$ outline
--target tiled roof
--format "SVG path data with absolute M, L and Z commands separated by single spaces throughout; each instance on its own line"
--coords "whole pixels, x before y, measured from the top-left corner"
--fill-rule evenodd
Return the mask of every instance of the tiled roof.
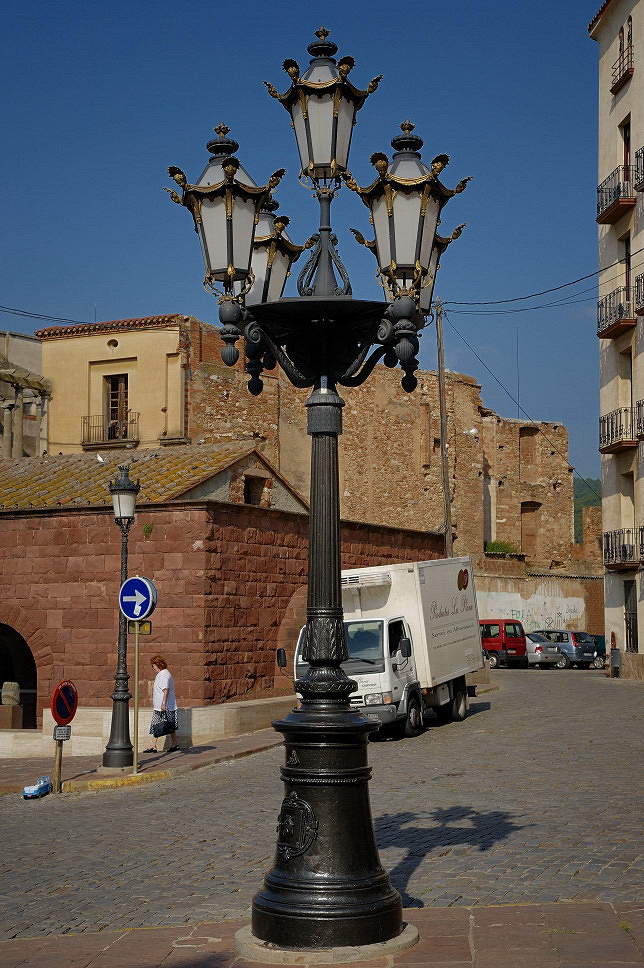
M 35 335 L 43 340 L 82 335 L 89 335 L 136 329 L 156 328 L 176 325 L 182 321 L 186 322 L 191 318 L 182 314 L 167 314 L 154 316 L 63 326 L 53 326 L 35 331 Z
M 140 479 L 141 490 L 136 503 L 153 503 L 171 501 L 253 452 L 254 448 L 250 442 L 239 441 L 200 445 L 187 445 L 134 452 L 130 450 L 107 451 L 100 455 L 104 462 L 99 461 L 97 453 L 0 460 L 0 511 L 37 508 L 55 508 L 94 505 L 112 506 L 107 482 L 116 478 L 118 464 L 129 463 L 132 480 Z
M 588 25 L 588 31 L 590 34 L 606 10 L 612 2 L 612 0 L 604 0 L 604 2 Z

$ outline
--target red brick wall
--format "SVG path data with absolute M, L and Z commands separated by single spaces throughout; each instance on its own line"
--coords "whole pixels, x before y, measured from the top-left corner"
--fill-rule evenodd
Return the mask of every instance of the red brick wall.
M 130 537 L 129 571 L 153 578 L 159 587 L 159 605 L 153 617 L 153 635 L 141 639 L 142 701 L 148 702 L 150 680 L 148 658 L 157 651 L 164 655 L 175 674 L 179 704 L 191 706 L 270 694 L 274 688 L 274 652 L 293 595 L 307 583 L 308 520 L 305 516 L 245 506 L 214 504 L 176 507 L 165 505 L 140 511 Z M 75 680 L 83 706 L 109 705 L 116 660 L 120 536 L 110 512 L 80 510 L 0 516 L 0 624 L 9 625 L 22 635 L 34 654 L 38 671 L 38 707 L 41 712 L 55 683 L 63 677 Z M 350 566 L 438 557 L 442 548 L 440 536 L 357 524 L 343 525 L 343 564 Z

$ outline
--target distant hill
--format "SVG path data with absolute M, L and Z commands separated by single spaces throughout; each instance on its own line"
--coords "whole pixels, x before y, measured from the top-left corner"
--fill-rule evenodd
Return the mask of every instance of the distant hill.
M 587 482 L 575 477 L 573 490 L 574 496 L 574 530 L 576 542 L 581 542 L 583 538 L 582 527 L 582 509 L 586 507 L 601 506 L 601 481 L 598 479 L 587 478 Z

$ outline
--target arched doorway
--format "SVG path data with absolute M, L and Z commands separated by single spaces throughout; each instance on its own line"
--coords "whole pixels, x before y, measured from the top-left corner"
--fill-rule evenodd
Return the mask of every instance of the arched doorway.
M 37 725 L 37 705 L 36 701 L 37 679 L 37 673 L 36 664 L 32 653 L 26 642 L 18 632 L 10 626 L 0 623 L 0 688 L 5 681 L 19 682 L 20 690 L 20 700 L 23 707 L 23 728 L 35 729 Z

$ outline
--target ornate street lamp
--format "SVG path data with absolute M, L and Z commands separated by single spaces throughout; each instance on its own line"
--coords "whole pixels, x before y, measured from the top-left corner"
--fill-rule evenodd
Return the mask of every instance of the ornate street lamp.
M 385 153 L 374 153 L 370 159 L 378 174 L 374 182 L 364 188 L 359 187 L 349 172 L 343 173 L 347 185 L 358 194 L 370 211 L 370 218 L 375 230 L 375 240 L 368 243 L 356 229 L 352 230 L 357 240 L 371 249 L 376 257 L 380 279 L 388 302 L 400 293 L 408 293 L 416 299 L 421 311 L 429 313 L 439 258 L 452 240 L 460 235 L 464 226 L 459 226 L 449 239 L 436 235 L 442 208 L 451 197 L 463 191 L 470 179 L 463 179 L 453 190 L 445 187 L 438 177 L 449 161 L 448 155 L 435 156 L 429 169 L 422 161 L 420 153 L 424 140 L 412 133 L 415 126 L 410 120 L 401 124 L 402 134 L 393 138 L 391 144 L 395 151 L 391 166 Z
M 233 279 L 220 300 L 222 359 L 230 367 L 239 360 L 238 339 L 244 339 L 249 392 L 257 395 L 262 389 L 261 373 L 279 364 L 294 387 L 312 389 L 307 404 L 307 430 L 312 439 L 307 619 L 303 637 L 303 660 L 309 664 L 306 674 L 294 684 L 303 703 L 274 727 L 285 735 L 284 798 L 279 815 L 276 859 L 253 903 L 252 937 L 261 944 L 305 950 L 387 942 L 403 932 L 401 900 L 380 863 L 372 826 L 368 790 L 367 740 L 377 725 L 348 704 L 356 685 L 341 668 L 347 654 L 341 597 L 338 436 L 342 431 L 342 400 L 335 388 L 361 386 L 381 359 L 387 367 L 401 366 L 403 388 L 411 392 L 416 386 L 418 334 L 424 323 L 422 295 L 445 240 L 434 240 L 440 210 L 450 194 L 420 162 L 416 139 L 405 133 L 398 153 L 406 156 L 404 165 L 395 158 L 390 174 L 378 176 L 394 204 L 394 216 L 386 219 L 392 249 L 385 251 L 380 210 L 376 227 L 379 269 L 388 291 L 387 302 L 352 299 L 348 276 L 338 254 L 330 220 L 330 205 L 343 177 L 359 191 L 348 171 L 348 154 L 355 114 L 378 83 L 378 77 L 363 92 L 347 81 L 353 58 L 333 59 L 337 50 L 323 27 L 308 49 L 314 59 L 303 76 L 294 60 L 283 62 L 293 84 L 283 96 L 269 84 L 269 90 L 290 112 L 301 158 L 301 177 L 312 189 L 320 204 L 320 226 L 309 258 L 297 279 L 298 297 L 274 298 L 270 283 L 254 306 L 232 287 L 236 279 L 247 292 L 250 287 L 243 273 L 219 271 L 223 279 Z M 183 203 L 195 214 L 197 195 L 178 168 L 168 171 L 184 189 Z M 219 220 L 220 239 L 208 243 L 208 252 L 225 243 L 224 220 Z M 226 228 L 236 238 L 236 208 L 232 206 Z M 363 197 L 377 206 L 378 193 L 373 185 Z M 250 265 L 251 239 L 238 264 Z M 412 243 L 422 231 L 419 256 Z M 404 252 L 406 272 L 398 270 Z
M 251 262 L 252 285 L 245 298 L 246 304 L 251 305 L 261 302 L 273 301 L 281 297 L 292 266 L 305 248 L 310 248 L 316 239 L 311 239 L 303 246 L 295 245 L 290 239 L 285 231 L 290 221 L 287 216 L 274 214 L 278 207 L 277 201 L 269 195 L 262 204 L 256 222 Z
M 128 687 L 129 676 L 127 668 L 127 619 L 119 610 L 118 656 L 114 691 L 112 695 L 113 704 L 110 737 L 103 756 L 103 766 L 113 768 L 129 767 L 133 765 L 133 748 L 130 737 L 129 724 L 129 701 L 131 697 Z M 108 486 L 112 498 L 115 521 L 121 532 L 120 584 L 128 578 L 128 538 L 129 532 L 135 521 L 135 502 L 140 489 L 140 482 L 134 482 L 130 479 L 127 464 L 118 467 L 119 475 L 115 482 L 110 481 Z

